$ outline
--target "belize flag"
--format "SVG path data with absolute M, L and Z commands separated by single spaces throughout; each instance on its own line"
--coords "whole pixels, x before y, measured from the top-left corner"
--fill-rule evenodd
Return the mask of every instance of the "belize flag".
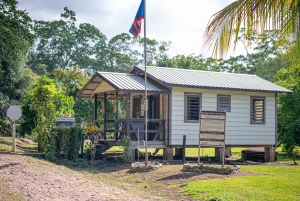
M 133 23 L 129 31 L 129 32 L 135 36 L 138 36 L 140 34 L 142 23 L 142 19 L 144 19 L 144 0 L 142 0 L 136 15 Z

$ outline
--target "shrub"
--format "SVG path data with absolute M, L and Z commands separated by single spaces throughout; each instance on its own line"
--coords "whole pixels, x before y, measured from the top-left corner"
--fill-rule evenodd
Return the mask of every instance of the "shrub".
M 300 147 L 299 146 L 295 146 L 293 149 L 292 154 L 293 154 L 294 164 L 298 164 L 296 162 L 297 155 L 298 157 L 300 154 Z
M 74 160 L 78 158 L 79 151 L 81 146 L 82 134 L 82 128 L 78 126 L 74 126 L 70 127 L 71 130 L 69 140 L 69 144 L 68 159 L 70 160 Z
M 131 152 L 131 148 L 130 150 L 132 144 L 131 139 L 129 136 L 125 136 L 119 143 L 119 145 L 120 145 L 123 152 L 123 157 L 126 163 L 127 162 L 128 162 Z
M 60 158 L 64 158 L 68 160 L 76 160 L 78 157 L 79 151 L 81 146 L 82 132 L 82 128 L 78 126 L 73 126 L 68 128 L 62 127 L 54 127 L 52 131 L 52 136 L 54 140 L 55 148 L 51 150 L 55 150 L 55 153 L 52 152 L 55 156 Z

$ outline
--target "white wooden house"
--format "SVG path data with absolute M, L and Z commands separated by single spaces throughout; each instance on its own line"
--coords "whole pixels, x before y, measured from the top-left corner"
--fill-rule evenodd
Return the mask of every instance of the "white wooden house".
M 187 147 L 198 147 L 199 135 L 199 110 L 223 111 L 226 110 L 226 133 L 225 142 L 226 146 L 253 147 L 253 146 L 266 147 L 268 154 L 278 142 L 277 129 L 277 94 L 282 93 L 292 93 L 291 91 L 254 75 L 192 70 L 171 68 L 155 67 L 147 67 L 148 86 L 147 90 L 148 94 L 148 147 L 163 148 L 165 159 L 171 159 L 173 155 L 172 148 L 182 148 L 182 143 L 183 135 L 186 135 L 186 143 Z M 104 120 L 98 120 L 96 112 L 94 116 L 94 123 L 104 123 L 104 139 L 101 141 L 108 141 L 105 134 L 109 132 L 114 132 L 114 142 L 118 141 L 122 135 L 127 135 L 131 137 L 133 142 L 133 149 L 144 146 L 137 141 L 144 139 L 145 129 L 144 116 L 144 68 L 134 66 L 129 73 L 117 73 L 97 72 L 78 94 L 79 97 L 95 98 L 95 112 L 97 109 L 97 99 L 104 99 L 103 103 L 105 108 L 107 99 L 126 99 L 126 118 L 120 119 L 117 113 L 115 113 L 115 118 L 111 120 L 105 118 L 105 113 L 106 109 L 103 109 L 104 113 Z M 107 125 L 110 121 L 115 128 L 109 130 Z

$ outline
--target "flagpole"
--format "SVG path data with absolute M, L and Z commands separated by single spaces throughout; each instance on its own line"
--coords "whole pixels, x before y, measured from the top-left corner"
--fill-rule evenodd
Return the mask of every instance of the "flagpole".
M 145 74 L 144 73 L 145 79 L 145 146 L 146 150 L 145 157 L 145 164 L 148 165 L 148 149 L 147 151 L 148 145 L 148 132 L 147 134 L 148 128 L 147 130 L 148 122 L 148 106 L 147 89 L 147 72 L 146 68 L 147 64 L 146 55 L 146 0 L 144 0 L 144 62 L 145 70 L 144 68 Z

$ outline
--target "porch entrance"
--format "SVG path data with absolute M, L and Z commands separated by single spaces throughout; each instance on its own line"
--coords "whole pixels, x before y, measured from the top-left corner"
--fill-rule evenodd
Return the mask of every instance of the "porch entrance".
M 147 79 L 147 91 L 148 97 L 145 98 L 145 81 L 143 75 L 129 74 L 125 73 L 101 72 L 97 72 L 79 93 L 78 97 L 94 98 L 94 124 L 101 128 L 102 128 L 102 134 L 98 140 L 100 144 L 108 145 L 101 152 L 105 151 L 105 149 L 118 144 L 118 142 L 126 136 L 130 137 L 132 141 L 132 145 L 131 149 L 142 148 L 144 147 L 143 139 L 145 142 L 145 129 L 147 125 L 147 139 L 149 148 L 165 148 L 168 143 L 169 105 L 169 97 L 170 91 L 169 89 L 150 79 Z M 148 121 L 146 126 L 145 124 L 145 116 L 146 112 L 145 101 L 148 101 L 148 108 L 147 112 L 148 116 Z

